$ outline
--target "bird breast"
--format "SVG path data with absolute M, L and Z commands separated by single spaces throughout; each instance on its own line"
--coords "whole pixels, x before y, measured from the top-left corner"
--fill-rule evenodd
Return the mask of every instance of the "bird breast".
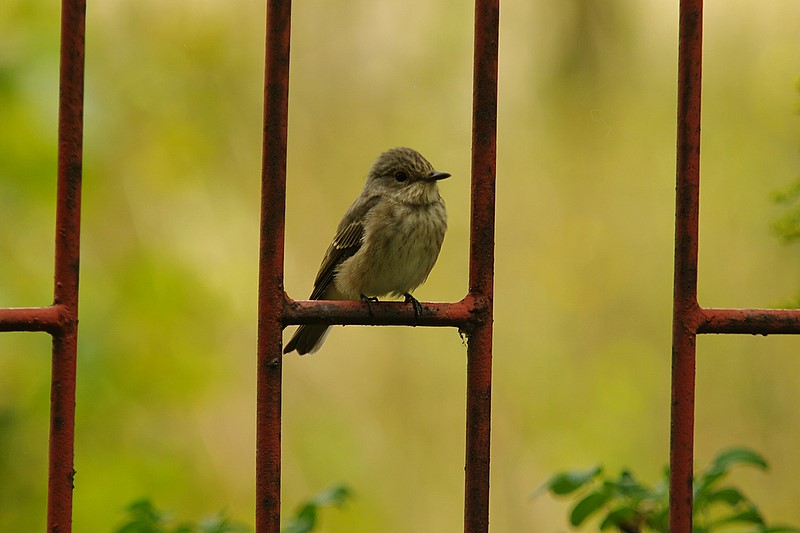
M 400 295 L 410 292 L 425 281 L 437 260 L 447 226 L 445 204 L 437 193 L 435 201 L 421 204 L 411 204 L 384 198 L 366 216 L 364 237 L 362 245 L 358 252 L 342 263 L 335 278 L 336 288 L 349 297 L 354 299 L 360 296 L 380 296 L 388 294 Z

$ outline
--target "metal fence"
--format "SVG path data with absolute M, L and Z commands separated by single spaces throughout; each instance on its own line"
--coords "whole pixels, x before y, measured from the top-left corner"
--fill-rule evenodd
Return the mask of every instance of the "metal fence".
M 680 0 L 679 40 L 676 205 L 674 292 L 672 350 L 670 481 L 670 532 L 675 533 L 690 533 L 692 529 L 692 494 L 696 353 L 696 335 L 706 333 L 783 334 L 800 334 L 800 310 L 746 309 L 723 309 L 701 308 L 697 298 L 701 99 L 703 12 L 703 0 Z
M 476 0 L 473 99 L 471 211 L 469 291 L 458 303 L 423 303 L 421 315 L 416 318 L 411 306 L 393 303 L 371 304 L 371 312 L 362 302 L 294 301 L 283 290 L 286 145 L 288 115 L 289 55 L 291 7 L 287 0 L 267 0 L 267 17 L 261 221 L 261 243 L 259 285 L 256 525 L 257 532 L 278 532 L 280 528 L 281 416 L 282 357 L 281 332 L 286 325 L 312 323 L 347 324 L 453 326 L 466 333 L 468 340 L 465 490 L 465 532 L 488 532 L 493 278 L 498 36 L 499 20 L 499 0 Z
M 308 323 L 447 326 L 460 328 L 468 336 L 466 454 L 464 529 L 467 533 L 488 531 L 494 241 L 497 80 L 499 0 L 475 0 L 475 19 L 469 288 L 466 296 L 457 303 L 423 303 L 419 318 L 407 304 L 374 303 L 369 310 L 359 302 L 295 301 L 283 291 L 284 229 L 291 3 L 287 0 L 267 0 L 267 7 L 259 289 L 256 496 L 256 532 L 280 532 L 282 329 L 288 325 Z M 800 334 L 800 310 L 732 309 L 702 308 L 697 301 L 698 224 L 703 0 L 680 0 L 677 167 L 670 476 L 670 532 L 691 533 L 696 347 L 696 335 L 705 333 Z M 0 331 L 36 331 L 49 333 L 53 340 L 51 395 L 47 531 L 63 533 L 71 531 L 73 476 L 82 156 L 85 18 L 85 0 L 62 0 L 54 303 L 48 307 L 0 309 Z
M 48 307 L 0 309 L 0 331 L 37 331 L 50 333 L 52 337 L 52 368 L 51 387 L 47 531 L 62 533 L 71 531 L 74 451 L 74 438 L 79 268 L 84 86 L 85 0 L 63 0 L 61 20 L 60 93 L 58 111 L 58 145 L 54 304 Z

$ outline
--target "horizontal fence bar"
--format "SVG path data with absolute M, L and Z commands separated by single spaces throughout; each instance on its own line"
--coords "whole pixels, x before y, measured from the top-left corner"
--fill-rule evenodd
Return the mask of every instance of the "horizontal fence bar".
M 0 308 L 0 332 L 10 332 L 14 331 L 27 332 L 44 332 L 53 333 L 61 329 L 64 324 L 64 307 L 60 305 L 41 307 L 5 308 Z
M 448 303 L 420 302 L 422 312 L 416 317 L 412 303 L 385 301 L 368 303 L 357 301 L 295 300 L 287 299 L 284 310 L 284 325 L 306 324 L 375 325 L 440 326 L 459 327 L 466 330 L 471 329 L 471 325 L 480 321 L 486 314 L 485 306 L 481 306 L 475 298 L 468 296 L 458 303 Z
M 777 334 L 800 334 L 800 309 L 734 309 L 700 308 L 697 333 L 734 333 L 760 335 Z

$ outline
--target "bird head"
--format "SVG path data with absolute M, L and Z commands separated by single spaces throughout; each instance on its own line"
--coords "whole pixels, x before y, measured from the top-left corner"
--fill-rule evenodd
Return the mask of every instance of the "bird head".
M 377 188 L 388 194 L 397 194 L 411 201 L 430 201 L 429 196 L 438 194 L 437 181 L 450 177 L 449 173 L 436 171 L 430 163 L 418 152 L 410 148 L 398 147 L 386 151 L 379 156 L 372 166 L 367 179 L 368 186 Z

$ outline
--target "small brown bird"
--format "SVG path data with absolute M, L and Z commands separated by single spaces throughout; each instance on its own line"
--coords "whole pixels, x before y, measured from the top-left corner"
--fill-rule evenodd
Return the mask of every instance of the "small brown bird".
M 410 293 L 425 281 L 437 260 L 447 227 L 446 207 L 436 183 L 451 176 L 447 173 L 436 171 L 422 155 L 410 148 L 401 147 L 388 150 L 379 156 L 370 170 L 363 189 L 343 217 L 321 264 L 310 300 L 363 300 L 368 303 L 388 294 L 405 297 L 405 301 L 413 303 L 416 314 L 420 311 L 419 303 Z M 326 325 L 301 325 L 286 345 L 284 354 L 295 350 L 301 355 L 318 351 L 330 327 Z

